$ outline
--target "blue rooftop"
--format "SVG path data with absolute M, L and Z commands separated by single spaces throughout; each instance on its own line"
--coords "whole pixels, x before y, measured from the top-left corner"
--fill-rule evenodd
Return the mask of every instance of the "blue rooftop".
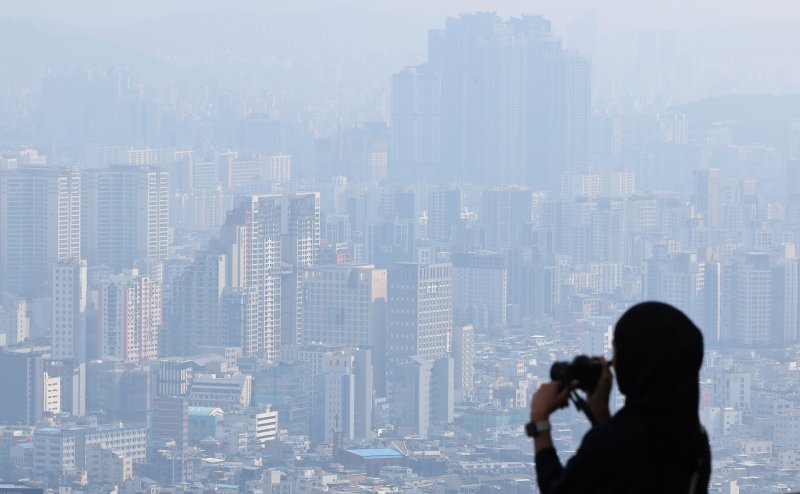
M 366 459 L 387 458 L 401 458 L 403 455 L 397 450 L 390 448 L 375 448 L 373 449 L 353 449 L 347 450 L 347 452 L 361 457 Z

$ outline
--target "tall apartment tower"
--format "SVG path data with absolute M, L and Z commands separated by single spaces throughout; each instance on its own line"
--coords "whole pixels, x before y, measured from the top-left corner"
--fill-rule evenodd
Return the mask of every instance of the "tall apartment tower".
M 729 272 L 731 279 L 722 281 L 727 287 L 721 311 L 730 314 L 727 320 L 731 326 L 730 333 L 724 335 L 726 339 L 731 339 L 738 343 L 749 345 L 759 345 L 770 344 L 773 340 L 773 309 L 774 303 L 773 269 L 770 262 L 770 253 L 749 252 L 741 255 Z
M 222 321 L 219 316 L 220 302 L 223 292 L 226 287 L 226 266 L 227 260 L 224 254 L 212 252 L 202 252 L 197 255 L 193 263 L 171 283 L 171 302 L 165 315 L 165 322 L 169 328 L 170 337 L 164 339 L 169 349 L 169 353 L 176 355 L 183 353 L 195 352 L 200 346 L 211 345 L 226 345 L 224 334 L 220 329 Z
M 86 310 L 88 281 L 87 276 L 87 264 L 85 260 L 72 259 L 68 261 L 61 261 L 56 263 L 53 268 L 52 283 L 52 303 L 51 356 L 53 360 L 75 360 L 79 362 L 86 362 Z
M 442 96 L 441 81 L 442 75 L 431 66 L 425 64 L 414 67 L 408 67 L 391 77 L 391 95 L 389 176 L 398 181 L 413 182 L 418 180 L 440 178 L 441 144 L 441 100 Z
M 281 263 L 281 229 L 283 204 L 279 195 L 250 196 L 236 197 L 234 208 L 230 211 L 222 228 L 219 244 L 227 258 L 226 273 L 226 285 L 232 289 L 248 295 L 249 299 L 240 297 L 237 312 L 244 319 L 236 322 L 238 330 L 242 328 L 256 333 L 242 335 L 242 341 L 253 343 L 243 345 L 244 356 L 256 356 L 268 363 L 276 361 L 281 339 L 281 275 L 283 271 Z M 223 322 L 222 330 L 227 331 L 227 322 Z
M 162 317 L 162 297 L 160 284 L 145 275 L 140 275 L 136 269 L 123 271 L 124 274 L 111 276 L 101 289 L 99 323 L 103 355 L 125 361 L 146 361 L 158 358 L 158 335 Z
M 504 20 L 492 13 L 479 13 L 447 19 L 444 29 L 430 32 L 427 64 L 394 75 L 392 87 L 392 133 L 390 171 L 400 168 L 419 179 L 438 178 L 500 185 L 525 184 L 539 190 L 557 192 L 562 172 L 583 170 L 588 164 L 588 153 L 591 89 L 591 66 L 588 59 L 564 49 L 560 40 L 552 31 L 550 21 L 538 16 L 526 16 Z M 427 146 L 438 150 L 439 156 L 430 165 L 423 161 L 413 161 L 414 153 L 424 159 L 436 157 L 433 153 L 421 153 L 428 141 L 437 136 L 440 144 Z
M 84 196 L 83 209 L 85 257 L 91 265 L 105 265 L 117 271 L 134 267 L 137 262 L 159 263 L 168 257 L 169 237 L 169 173 L 155 166 L 115 165 L 110 167 L 86 172 L 84 176 Z
M 302 192 L 283 195 L 281 242 L 281 258 L 284 266 L 281 305 L 281 345 L 293 347 L 301 343 L 303 339 L 303 271 L 317 264 L 319 258 L 320 238 L 320 196 L 318 192 Z
M 375 388 L 379 396 L 385 396 L 387 301 L 387 270 L 376 268 L 372 265 L 325 265 L 304 270 L 302 282 L 304 287 L 303 308 L 303 344 L 321 343 L 327 345 L 371 349 Z
M 0 172 L 0 264 L 0 292 L 6 292 L 30 298 L 50 295 L 53 264 L 57 262 L 81 258 L 81 175 L 76 168 L 46 167 L 31 166 Z

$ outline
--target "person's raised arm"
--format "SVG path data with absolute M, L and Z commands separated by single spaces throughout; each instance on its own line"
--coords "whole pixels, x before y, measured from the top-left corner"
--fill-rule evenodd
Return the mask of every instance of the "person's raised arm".
M 531 406 L 530 417 L 530 423 L 539 424 L 548 422 L 551 414 L 558 409 L 564 407 L 568 404 L 569 388 L 558 382 L 549 382 L 541 385 L 533 397 Z M 537 434 L 534 438 L 534 452 L 537 453 L 544 449 L 553 447 L 552 437 L 549 428 Z

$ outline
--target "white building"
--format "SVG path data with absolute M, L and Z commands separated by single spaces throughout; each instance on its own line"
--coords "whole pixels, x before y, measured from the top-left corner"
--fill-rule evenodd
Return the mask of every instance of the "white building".
M 61 413 L 61 378 L 58 376 L 51 376 L 45 371 L 43 375 L 44 381 L 44 411 L 54 414 L 57 414 Z
M 290 181 L 292 177 L 292 156 L 287 154 L 270 156 L 268 162 L 267 178 L 273 183 L 284 183 Z
M 143 361 L 158 358 L 158 334 L 161 323 L 162 308 L 161 285 L 153 281 L 149 276 L 139 275 L 138 270 L 132 269 L 111 277 L 102 287 L 100 297 L 100 312 L 99 321 L 103 355 L 127 361 Z

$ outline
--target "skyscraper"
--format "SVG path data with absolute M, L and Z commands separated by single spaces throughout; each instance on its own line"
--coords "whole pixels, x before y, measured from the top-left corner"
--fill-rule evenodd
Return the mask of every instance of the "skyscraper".
M 283 280 L 281 304 L 281 344 L 295 347 L 302 341 L 303 323 L 303 297 L 302 271 L 315 265 L 319 260 L 320 237 L 320 197 L 318 192 L 300 192 L 284 195 L 281 199 L 283 203 L 281 225 L 281 259 L 286 269 L 283 273 Z
M 53 264 L 57 262 L 81 258 L 81 177 L 79 171 L 73 168 L 31 166 L 9 171 L 0 171 L 0 254 L 0 291 L 28 297 L 49 296 Z
M 370 265 L 330 265 L 314 267 L 303 272 L 304 295 L 303 300 L 303 344 L 321 343 L 328 345 L 371 349 L 375 390 L 379 396 L 385 396 L 387 301 L 387 271 Z
M 588 165 L 591 66 L 587 58 L 565 50 L 546 19 L 528 15 L 504 21 L 494 13 L 477 13 L 448 19 L 443 30 L 432 31 L 429 37 L 428 63 L 396 74 L 392 82 L 392 100 L 390 170 L 409 173 L 412 179 L 433 177 L 446 180 L 462 180 L 501 185 L 525 184 L 540 190 L 558 191 L 561 173 L 582 170 Z M 439 147 L 427 141 L 441 136 Z
M 73 259 L 68 261 L 60 261 L 54 265 L 52 279 L 52 300 L 51 357 L 55 360 L 69 360 L 86 361 L 86 313 L 88 274 L 86 261 Z
M 452 254 L 453 268 L 453 307 L 454 319 L 457 324 L 472 324 L 479 330 L 486 332 L 495 324 L 506 325 L 508 282 L 508 277 L 503 254 L 482 253 L 456 253 Z
M 519 246 L 523 225 L 532 221 L 532 212 L 533 196 L 530 190 L 524 187 L 503 187 L 484 191 L 482 208 L 480 213 L 482 225 L 486 228 L 485 247 L 489 251 L 501 253 L 506 249 Z
M 246 336 L 244 340 L 255 339 L 255 354 L 245 353 L 259 357 L 270 363 L 275 361 L 280 344 L 281 296 L 281 243 L 282 203 L 280 195 L 242 196 L 236 198 L 234 209 L 229 212 L 218 243 L 227 257 L 226 275 L 227 279 L 226 285 L 243 293 L 252 293 L 253 308 L 237 312 L 247 320 L 237 321 L 237 327 L 254 328 L 257 334 Z
M 441 100 L 442 96 L 441 75 L 438 71 L 428 65 L 409 67 L 392 76 L 391 89 L 390 142 L 389 154 L 390 160 L 388 174 L 395 180 L 409 182 L 420 180 L 441 178 Z
M 113 165 L 107 168 L 85 172 L 84 179 L 83 221 L 85 226 L 82 239 L 85 246 L 85 256 L 91 265 L 105 265 L 117 271 L 134 267 L 137 262 L 159 263 L 167 258 L 169 242 L 169 173 L 155 166 Z
M 445 264 L 398 263 L 389 273 L 389 320 L 387 336 L 387 365 L 391 367 L 405 362 L 410 357 L 415 355 L 432 361 L 436 359 L 448 356 L 448 336 L 452 327 L 452 265 Z

